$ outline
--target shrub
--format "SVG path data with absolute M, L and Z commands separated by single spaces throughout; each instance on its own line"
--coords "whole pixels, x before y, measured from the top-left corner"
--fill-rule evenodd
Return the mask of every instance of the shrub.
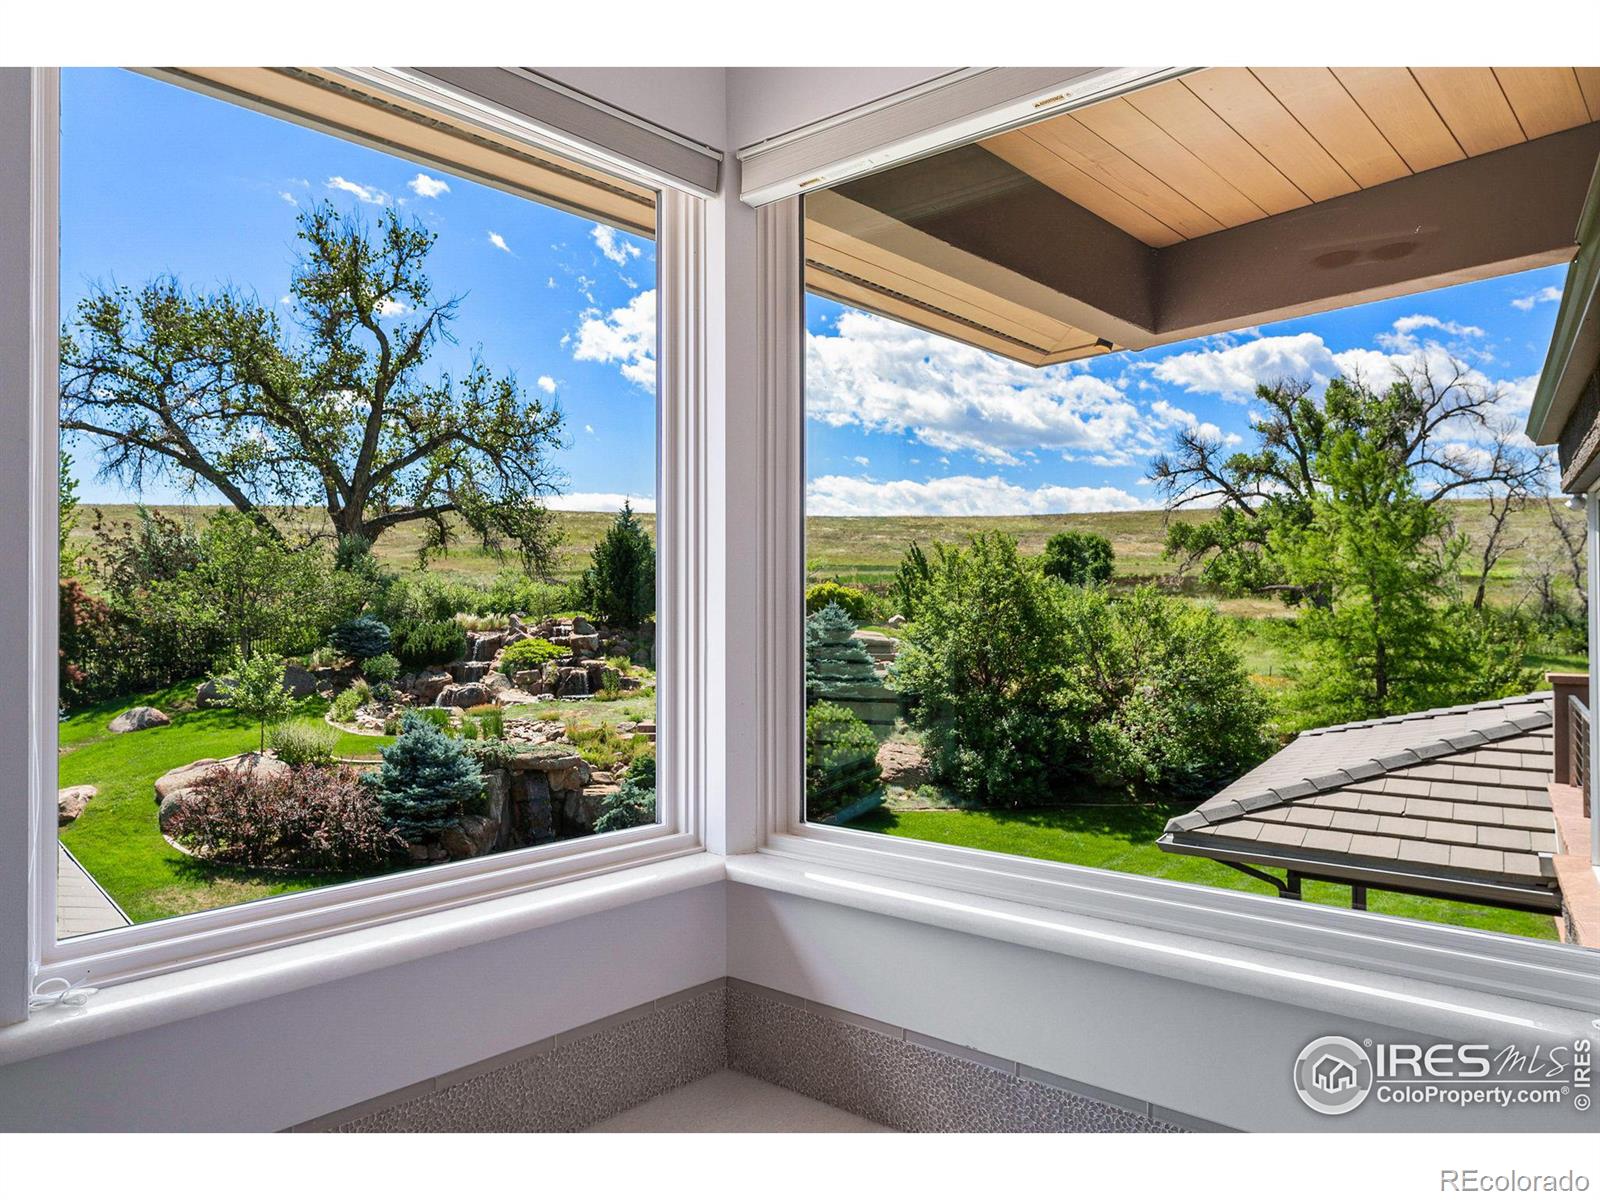
M 641 755 L 632 762 L 619 790 L 603 800 L 593 827 L 596 833 L 605 833 L 655 822 L 656 778 L 654 753 Z
M 362 673 L 369 682 L 375 684 L 392 682 L 399 674 L 399 662 L 393 654 L 383 653 L 367 659 L 362 663 Z
M 331 713 L 334 719 L 343 724 L 349 724 L 353 719 L 358 708 L 366 702 L 370 694 L 366 689 L 358 685 L 347 688 L 337 695 L 331 706 Z
M 344 657 L 343 653 L 329 644 L 316 648 L 307 658 L 306 665 L 312 669 L 337 667 Z
M 881 773 L 876 757 L 878 744 L 869 727 L 844 706 L 829 702 L 821 702 L 811 706 L 806 715 L 806 773 L 808 808 L 813 814 L 834 810 L 871 791 L 878 784 Z
M 116 695 L 137 681 L 137 676 L 130 674 L 127 654 L 128 633 L 107 604 L 92 595 L 76 580 L 63 579 L 58 584 L 59 609 L 58 642 L 60 704 L 67 708 Z
M 400 662 L 415 669 L 463 660 L 466 652 L 466 632 L 452 619 L 439 619 L 396 627 L 393 638 L 393 649 Z
M 847 613 L 858 626 L 872 619 L 875 607 L 873 600 L 866 592 L 831 581 L 823 581 L 808 587 L 805 594 L 806 611 L 808 615 L 814 615 L 831 603 L 836 604 Z
M 579 603 L 609 623 L 626 627 L 638 627 L 655 611 L 656 562 L 655 551 L 648 535 L 626 502 L 592 552 L 591 560 L 578 585 Z
M 448 734 L 453 730 L 453 717 L 452 710 L 436 706 L 426 706 L 410 709 L 404 716 L 409 717 L 415 717 Z
M 477 801 L 484 783 L 477 764 L 459 740 L 451 737 L 416 709 L 405 714 L 397 741 L 382 750 L 383 764 L 372 775 L 376 796 L 385 816 L 409 842 L 434 835 Z
M 520 671 L 536 669 L 549 662 L 561 660 L 569 656 L 569 651 L 552 643 L 544 638 L 530 637 L 514 643 L 503 651 L 500 661 L 500 671 L 509 677 Z
M 569 585 L 544 582 L 517 572 L 503 572 L 481 593 L 479 606 L 476 611 L 480 614 L 495 614 L 518 613 L 535 620 L 542 619 L 556 612 L 571 608 L 575 602 L 573 590 Z
M 372 699 L 385 703 L 392 702 L 396 697 L 397 693 L 393 684 L 387 681 L 370 684 L 370 694 Z
M 333 629 L 329 639 L 332 646 L 361 661 L 386 654 L 391 647 L 391 631 L 389 626 L 372 616 L 358 616 L 341 622 Z
M 504 737 L 504 713 L 498 706 L 490 704 L 475 706 L 467 710 L 466 715 L 474 719 L 485 738 L 498 740 Z
M 463 741 L 477 741 L 480 737 L 480 727 L 478 721 L 473 717 L 464 715 L 461 720 L 459 735 Z
M 602 722 L 597 725 L 585 725 L 570 721 L 565 724 L 565 739 L 578 749 L 583 758 L 604 770 L 614 770 L 655 752 L 646 738 L 622 738 L 610 722 Z
M 292 767 L 305 765 L 324 766 L 332 765 L 340 733 L 323 722 L 293 722 L 275 726 L 268 732 L 268 744 L 279 760 Z
M 1070 586 L 1085 587 L 1105 585 L 1113 576 L 1114 552 L 1110 541 L 1102 535 L 1088 532 L 1064 531 L 1052 535 L 1048 540 L 1041 558 L 1041 568 L 1046 575 L 1059 579 Z
M 172 817 L 171 834 L 183 844 L 216 861 L 244 866 L 367 872 L 388 865 L 404 846 L 358 773 L 347 767 L 299 766 L 281 775 L 234 771 L 222 766 L 203 777 L 187 794 Z

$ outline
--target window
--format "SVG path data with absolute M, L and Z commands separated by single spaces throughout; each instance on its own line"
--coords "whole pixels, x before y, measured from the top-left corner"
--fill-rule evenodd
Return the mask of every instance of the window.
M 1073 156 L 1071 136 L 1016 131 L 813 193 L 804 199 L 804 515 L 803 754 L 805 818 L 813 838 L 905 857 L 885 836 L 1556 941 L 1564 914 L 1550 861 L 1562 849 L 1549 788 L 1577 711 L 1567 703 L 1587 669 L 1583 521 L 1562 502 L 1548 458 L 1520 434 L 1531 382 L 1540 368 L 1564 266 L 1496 277 L 1366 305 L 1323 295 L 1316 314 L 1225 321 L 1207 312 L 1192 336 L 1155 336 L 1131 284 L 1143 255 L 1256 220 L 1244 211 L 1182 228 L 1178 203 L 1153 215 L 1043 159 Z
M 461 889 L 498 863 L 532 883 L 579 846 L 606 847 L 585 869 L 694 841 L 667 743 L 673 644 L 671 621 L 690 592 L 658 592 L 657 496 L 678 476 L 661 462 L 658 426 L 671 428 L 678 401 L 657 402 L 657 206 L 690 203 L 508 136 L 454 126 L 419 100 L 380 105 L 312 72 L 222 71 L 180 79 L 89 69 L 60 73 L 59 830 L 48 960 L 142 944 L 139 926 L 171 919 L 225 931 L 231 905 L 269 900 L 278 916 L 393 896 L 413 871 Z

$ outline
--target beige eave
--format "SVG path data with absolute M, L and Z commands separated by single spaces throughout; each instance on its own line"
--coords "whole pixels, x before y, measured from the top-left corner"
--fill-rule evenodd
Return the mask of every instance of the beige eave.
M 814 291 L 1037 366 L 1166 342 L 1572 259 L 1578 215 L 1600 148 L 1600 68 L 1214 68 L 1199 70 L 811 195 L 806 199 L 807 285 Z

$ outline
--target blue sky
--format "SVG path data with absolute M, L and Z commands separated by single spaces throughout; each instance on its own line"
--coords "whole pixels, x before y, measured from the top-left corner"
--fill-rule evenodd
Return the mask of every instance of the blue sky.
M 134 286 L 168 272 L 190 287 L 240 286 L 292 317 L 283 303 L 297 246 L 295 217 L 309 205 L 326 199 L 374 224 L 389 202 L 439 235 L 427 265 L 436 295 L 462 294 L 456 345 L 441 345 L 431 362 L 458 372 L 476 348 L 493 368 L 513 370 L 530 394 L 553 391 L 566 415 L 566 448 L 559 459 L 569 479 L 570 506 L 613 508 L 622 496 L 655 497 L 654 380 L 654 243 L 458 177 L 134 74 L 112 69 L 75 69 L 62 71 L 61 308 L 66 319 L 93 282 Z M 88 443 L 71 446 L 85 501 L 129 500 L 115 482 L 95 481 L 95 452 Z M 145 493 L 149 501 L 171 502 L 184 497 L 165 486 Z
M 252 290 L 284 314 L 298 212 L 324 198 L 374 221 L 392 203 L 439 235 L 428 266 L 437 293 L 463 294 L 456 345 L 440 347 L 435 363 L 459 371 L 475 348 L 496 369 L 513 369 L 529 392 L 553 390 L 566 414 L 566 507 L 613 509 L 625 495 L 649 509 L 655 489 L 654 428 L 654 248 L 652 242 L 408 161 L 119 70 L 63 71 L 62 288 L 65 314 L 94 281 L 135 285 L 166 272 L 197 288 L 231 284 Z M 1545 269 L 1155 349 L 1036 370 L 815 297 L 807 301 L 808 512 L 833 514 L 1066 512 L 1151 507 L 1159 502 L 1144 476 L 1150 458 L 1182 426 L 1198 423 L 1242 444 L 1249 437 L 1253 384 L 1292 375 L 1322 380 L 1353 369 L 1380 383 L 1409 360 L 1454 355 L 1474 368 L 1481 385 L 1502 390 L 1505 421 L 1521 423 L 1548 343 L 1564 268 Z M 94 480 L 94 449 L 71 445 L 88 502 L 129 499 L 115 483 Z M 168 486 L 145 494 L 153 502 L 183 498 Z
M 807 302 L 807 512 L 832 515 L 907 513 L 967 515 L 1092 511 L 1160 506 L 1154 489 L 1144 478 L 1151 457 L 1181 428 L 1199 423 L 1225 441 L 1249 444 L 1254 385 L 1297 376 L 1323 383 L 1335 374 L 1358 372 L 1370 382 L 1384 386 L 1401 365 L 1453 356 L 1471 368 L 1476 385 L 1501 391 L 1500 418 L 1521 430 L 1550 337 L 1565 267 L 1552 267 L 1139 352 L 1126 352 L 1040 371 L 814 297 Z

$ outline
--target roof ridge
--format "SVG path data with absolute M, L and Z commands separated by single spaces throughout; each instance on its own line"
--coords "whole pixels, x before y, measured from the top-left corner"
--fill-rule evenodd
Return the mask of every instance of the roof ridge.
M 1163 829 L 1165 833 L 1184 832 L 1266 808 L 1334 790 L 1398 770 L 1554 725 L 1553 713 L 1546 709 L 1517 716 L 1486 728 L 1455 734 L 1319 775 L 1272 787 L 1251 795 L 1224 800 L 1210 800 L 1190 812 L 1171 818 Z M 1517 699 L 1547 696 L 1551 693 L 1534 693 Z M 1471 705 L 1448 711 L 1464 711 L 1481 706 Z
M 1430 709 L 1303 730 L 1296 739 L 1357 729 L 1396 724 L 1486 709 L 1532 703 L 1553 698 L 1551 689 L 1453 706 Z

